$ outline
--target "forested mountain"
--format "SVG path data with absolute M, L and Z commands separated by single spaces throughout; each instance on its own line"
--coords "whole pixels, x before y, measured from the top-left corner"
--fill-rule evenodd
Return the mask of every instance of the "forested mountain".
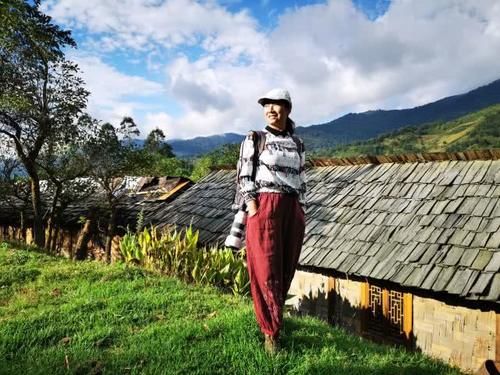
M 421 106 L 409 109 L 397 110 L 379 110 L 369 111 L 357 114 L 349 114 L 325 124 L 297 128 L 297 132 L 304 140 L 310 150 L 327 147 L 331 147 L 337 144 L 345 144 L 360 140 L 365 140 L 411 125 L 417 126 L 431 122 L 442 122 L 454 119 L 472 112 L 500 103 L 500 79 L 464 94 L 449 97 Z
M 500 148 L 500 104 L 498 104 L 447 122 L 434 122 L 423 125 L 406 127 L 397 131 L 368 140 L 355 142 L 347 145 L 340 145 L 336 147 L 316 152 L 314 156 L 342 157 L 368 155 L 425 152 L 450 152 L 494 148 Z
M 230 144 L 239 143 L 243 140 L 244 136 L 239 134 L 231 133 L 223 133 L 225 134 L 205 137 L 198 137 L 187 140 L 177 140 L 175 139 L 167 142 L 171 145 L 176 156 L 180 157 L 193 156 L 208 153 L 225 144 Z
M 297 134 L 303 138 L 308 150 L 330 149 L 336 145 L 352 143 L 356 141 L 365 140 L 395 131 L 406 126 L 417 126 L 434 122 L 445 122 L 479 110 L 500 102 L 500 79 L 489 84 L 478 88 L 467 93 L 449 97 L 421 106 L 409 109 L 397 110 L 374 110 L 356 114 L 351 113 L 327 123 L 323 124 L 297 128 Z M 199 137 L 188 140 L 173 140 L 169 142 L 177 156 L 194 156 L 203 154 L 213 150 L 224 144 L 241 142 L 244 136 L 232 133 L 206 137 Z

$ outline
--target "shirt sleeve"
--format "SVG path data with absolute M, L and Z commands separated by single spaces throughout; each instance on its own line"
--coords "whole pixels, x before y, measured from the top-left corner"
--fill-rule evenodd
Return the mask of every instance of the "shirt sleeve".
M 242 143 L 240 150 L 240 156 L 239 160 L 240 166 L 240 172 L 238 181 L 240 190 L 240 194 L 241 193 L 245 202 L 246 203 L 256 198 L 257 194 L 257 188 L 255 183 L 252 178 L 252 176 L 254 173 L 254 162 L 253 160 L 255 152 L 254 138 L 253 134 L 249 134 Z
M 305 208 L 306 202 L 307 181 L 306 177 L 305 168 L 305 151 L 304 146 L 302 141 L 302 152 L 299 153 L 300 157 L 300 175 L 299 173 L 300 182 L 299 199 L 299 203 Z

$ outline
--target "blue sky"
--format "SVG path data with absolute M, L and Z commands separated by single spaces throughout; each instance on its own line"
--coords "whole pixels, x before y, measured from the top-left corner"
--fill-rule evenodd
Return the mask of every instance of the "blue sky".
M 139 125 L 143 137 L 157 126 L 170 138 L 186 138 L 230 132 L 242 133 L 263 127 L 261 110 L 256 103 L 258 96 L 275 86 L 290 89 L 294 106 L 292 116 L 297 123 L 305 126 L 329 121 L 346 113 L 377 109 L 405 108 L 423 104 L 447 96 L 463 92 L 500 78 L 500 2 L 493 0 L 470 1 L 466 0 L 334 0 L 327 1 L 301 0 L 208 0 L 42 0 L 42 7 L 60 26 L 72 30 L 79 49 L 68 51 L 68 57 L 78 63 L 90 92 L 89 111 L 98 119 L 118 124 L 123 116 L 132 116 Z

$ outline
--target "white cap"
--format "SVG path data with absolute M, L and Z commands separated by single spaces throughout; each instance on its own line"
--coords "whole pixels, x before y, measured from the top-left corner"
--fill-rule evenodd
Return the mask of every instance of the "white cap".
M 290 106 L 290 108 L 292 107 L 292 103 L 289 92 L 287 90 L 280 88 L 274 88 L 264 95 L 258 99 L 258 103 L 262 105 L 264 105 L 265 101 L 268 100 L 283 100 L 288 102 Z

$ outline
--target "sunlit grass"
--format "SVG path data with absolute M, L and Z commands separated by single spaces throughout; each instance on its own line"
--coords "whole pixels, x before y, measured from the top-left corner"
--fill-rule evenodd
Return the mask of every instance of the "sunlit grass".
M 283 351 L 271 358 L 263 351 L 261 335 L 256 325 L 251 302 L 248 298 L 225 294 L 214 288 L 188 285 L 177 280 L 119 264 L 107 265 L 89 261 L 73 262 L 31 251 L 17 250 L 0 245 L 0 374 L 63 374 L 68 373 L 87 374 L 91 373 L 120 374 L 364 374 L 460 374 L 457 370 L 421 355 L 370 343 L 314 318 L 286 317 L 282 337 Z

